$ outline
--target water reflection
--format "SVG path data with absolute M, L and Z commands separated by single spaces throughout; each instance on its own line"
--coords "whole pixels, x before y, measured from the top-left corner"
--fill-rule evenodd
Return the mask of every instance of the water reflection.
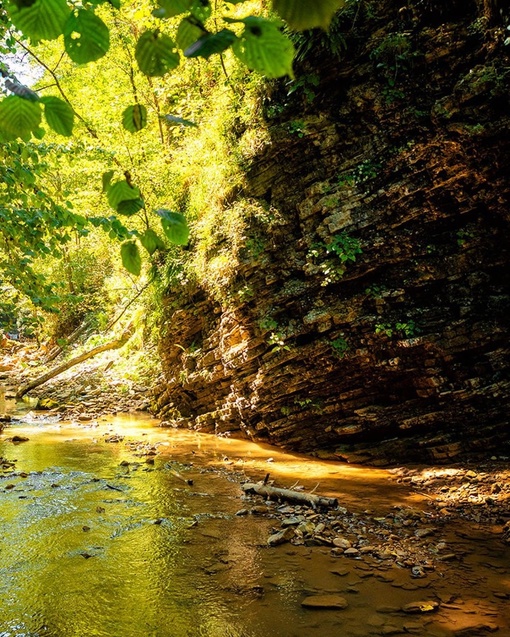
M 387 472 L 315 461 L 246 442 L 155 428 L 151 419 L 107 421 L 77 426 L 34 419 L 8 427 L 0 437 L 0 456 L 17 461 L 14 471 L 0 473 L 0 637 L 301 637 L 318 636 L 367 637 L 413 625 L 415 634 L 430 637 L 451 637 L 460 618 L 445 611 L 433 621 L 378 613 L 378 607 L 399 607 L 422 596 L 433 597 L 443 587 L 459 589 L 461 578 L 447 580 L 448 570 L 430 577 L 423 591 L 409 579 L 409 571 L 389 564 L 375 567 L 354 560 L 342 559 L 343 577 L 338 575 L 339 560 L 325 547 L 292 547 L 264 548 L 271 519 L 234 515 L 243 506 L 237 482 L 228 478 L 234 472 L 245 472 L 249 478 L 263 477 L 268 471 L 284 487 L 298 481 L 310 490 L 320 481 L 320 492 L 338 497 L 347 508 L 359 511 L 369 508 L 386 514 L 394 504 L 411 501 L 402 486 L 387 483 Z M 350 606 L 344 611 L 310 611 L 300 608 L 305 595 L 326 592 L 347 595 Z M 156 444 L 161 453 L 151 466 L 124 443 L 130 440 Z M 500 568 L 493 574 L 508 591 L 508 572 L 504 567 L 508 551 L 485 559 Z M 491 587 L 487 566 L 483 591 L 463 582 L 470 590 L 470 613 Z M 195 481 L 192 489 L 164 468 L 170 460 L 179 463 L 180 470 Z M 126 436 L 123 443 L 104 442 L 113 432 Z M 7 439 L 16 433 L 30 439 L 16 446 Z M 479 558 L 471 557 L 469 568 L 480 569 Z M 469 552 L 469 546 L 464 542 L 459 551 Z
M 236 612 L 232 612 L 229 599 L 218 592 L 216 561 L 229 571 L 228 577 L 238 583 L 253 579 L 258 550 L 255 543 L 265 539 L 265 531 L 258 537 L 248 538 L 241 528 L 224 547 L 238 497 L 236 486 L 226 480 L 199 479 L 201 496 L 191 496 L 159 463 L 154 468 L 143 463 L 120 466 L 122 459 L 134 460 L 123 445 L 102 443 L 100 430 L 72 428 L 27 419 L 27 423 L 13 426 L 6 433 L 24 433 L 30 440 L 17 446 L 5 441 L 0 444 L 0 455 L 17 461 L 16 470 L 1 479 L 0 501 L 3 533 L 1 540 L 0 627 L 2 636 L 36 635 L 40 637 L 123 636 L 251 635 L 236 616 L 244 602 L 236 600 Z M 145 433 L 154 438 L 152 423 L 142 421 L 140 426 L 124 420 L 124 430 L 139 437 Z M 159 430 L 159 437 L 168 437 Z

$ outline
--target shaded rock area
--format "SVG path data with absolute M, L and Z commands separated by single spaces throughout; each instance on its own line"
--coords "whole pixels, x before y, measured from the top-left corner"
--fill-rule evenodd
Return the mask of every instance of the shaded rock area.
M 355 15 L 346 11 L 339 26 L 344 42 L 342 60 L 319 52 L 298 70 L 299 87 L 290 96 L 284 84 L 272 84 L 264 105 L 268 128 L 255 156 L 247 159 L 246 183 L 240 196 L 264 208 L 265 214 L 246 219 L 245 245 L 234 258 L 236 274 L 221 304 L 207 287 L 176 285 L 168 294 L 161 348 L 164 374 L 153 393 L 153 409 L 170 424 L 221 434 L 228 432 L 302 451 L 327 451 L 331 458 L 373 464 L 406 461 L 447 462 L 496 449 L 508 453 L 509 369 L 508 345 L 510 308 L 508 268 L 509 192 L 509 65 L 506 24 L 493 3 L 452 3 L 444 10 L 429 2 L 412 2 L 403 10 L 400 2 L 385 0 L 374 8 L 363 2 Z M 221 253 L 221 243 L 208 256 Z

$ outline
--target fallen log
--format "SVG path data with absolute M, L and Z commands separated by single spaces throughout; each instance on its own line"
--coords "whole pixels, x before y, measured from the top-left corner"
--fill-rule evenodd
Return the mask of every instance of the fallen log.
M 123 333 L 120 338 L 100 346 L 98 346 L 72 359 L 23 386 L 19 389 L 16 395 L 17 399 L 21 398 L 28 392 L 52 379 L 70 368 L 103 352 L 121 348 L 127 342 L 134 332 L 134 327 L 131 323 Z
M 259 483 L 245 483 L 241 486 L 245 493 L 261 495 L 267 499 L 280 499 L 301 504 L 305 504 L 314 508 L 322 507 L 331 508 L 338 506 L 338 499 L 306 493 L 303 492 L 269 486 Z

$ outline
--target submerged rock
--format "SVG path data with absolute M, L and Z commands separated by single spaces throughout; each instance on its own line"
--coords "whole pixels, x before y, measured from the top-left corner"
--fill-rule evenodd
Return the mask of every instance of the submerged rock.
M 348 607 L 348 603 L 345 598 L 334 594 L 326 594 L 324 595 L 316 595 L 307 597 L 301 602 L 301 606 L 306 608 L 325 609 L 330 609 L 341 610 Z

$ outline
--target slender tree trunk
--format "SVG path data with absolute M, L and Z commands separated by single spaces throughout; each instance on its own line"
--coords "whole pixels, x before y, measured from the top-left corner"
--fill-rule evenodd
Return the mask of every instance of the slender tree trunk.
M 65 348 L 72 344 L 92 325 L 92 321 L 90 319 L 84 321 L 69 337 L 65 338 Z M 49 363 L 59 356 L 62 352 L 64 348 L 56 344 L 47 354 L 44 360 L 45 364 Z
M 119 349 L 127 342 L 134 332 L 134 328 L 131 322 L 123 333 L 120 338 L 103 345 L 94 348 L 64 363 L 56 368 L 37 378 L 20 388 L 16 394 L 16 398 L 21 398 L 28 392 L 62 373 L 72 367 L 101 353 L 110 350 Z

